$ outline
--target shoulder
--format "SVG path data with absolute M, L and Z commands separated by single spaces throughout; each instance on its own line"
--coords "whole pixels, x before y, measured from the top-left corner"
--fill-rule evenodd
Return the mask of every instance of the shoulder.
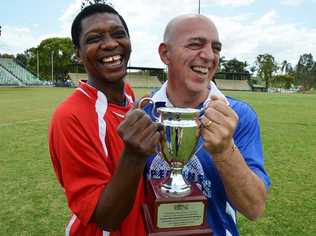
M 231 107 L 237 114 L 239 118 L 240 122 L 242 120 L 249 120 L 253 121 L 253 120 L 257 119 L 257 115 L 253 107 L 249 104 L 244 101 L 240 100 L 227 96 L 226 95 L 227 100 L 228 100 Z
M 52 118 L 52 123 L 57 123 L 65 125 L 69 124 L 69 122 L 73 122 L 73 121 L 87 117 L 92 115 L 91 113 L 94 109 L 93 103 L 83 94 L 75 90 L 73 93 L 62 102 L 60 103 L 53 113 Z

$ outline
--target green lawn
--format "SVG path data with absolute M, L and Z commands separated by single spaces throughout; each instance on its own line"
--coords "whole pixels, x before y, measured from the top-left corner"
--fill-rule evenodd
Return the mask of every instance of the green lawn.
M 69 215 L 65 198 L 55 178 L 48 153 L 47 142 L 47 130 L 50 117 L 52 112 L 59 102 L 71 93 L 72 89 L 52 88 L 0 88 L 0 235 L 53 235 L 64 235 L 64 226 L 67 222 Z M 227 94 L 244 100 L 251 104 L 257 112 L 260 119 L 266 164 L 267 169 L 271 177 L 272 183 L 265 215 L 256 222 L 251 222 L 240 216 L 239 221 L 241 235 L 269 236 L 280 235 L 308 235 L 312 236 L 316 235 L 316 168 L 316 93 L 306 94 L 274 94 L 239 92 L 227 92 Z M 143 89 L 135 91 L 139 97 L 147 91 Z

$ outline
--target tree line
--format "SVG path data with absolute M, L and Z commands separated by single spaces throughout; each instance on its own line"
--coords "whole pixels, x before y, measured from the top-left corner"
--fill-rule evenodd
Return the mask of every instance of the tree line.
M 228 60 L 223 57 L 220 58 L 220 64 L 218 72 L 230 73 L 251 74 L 249 83 L 252 85 L 255 84 L 262 85 L 267 88 L 273 87 L 284 88 L 289 88 L 293 86 L 301 86 L 302 89 L 309 90 L 316 87 L 316 63 L 311 53 L 305 53 L 299 57 L 297 64 L 293 65 L 286 60 L 278 63 L 271 54 L 261 54 L 257 56 L 255 63 L 251 66 L 245 61 L 240 61 L 236 58 Z M 67 73 L 72 72 L 84 72 L 84 68 L 76 62 L 75 53 L 72 42 L 70 38 L 55 38 L 44 39 L 38 46 L 27 49 L 24 53 L 20 53 L 16 55 L 4 54 L 0 54 L 0 57 L 7 57 L 15 59 L 15 61 L 30 71 L 35 75 L 38 75 L 41 80 L 51 80 L 55 81 L 65 80 Z

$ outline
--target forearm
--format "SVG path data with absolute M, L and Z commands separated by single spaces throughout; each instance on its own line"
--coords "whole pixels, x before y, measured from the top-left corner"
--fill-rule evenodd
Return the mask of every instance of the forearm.
M 266 195 L 266 190 L 264 184 L 260 179 L 247 165 L 238 149 L 229 154 L 222 154 L 214 156 L 214 161 L 218 171 L 221 177 L 228 198 L 233 205 L 237 210 L 248 218 L 254 220 L 261 216 L 264 211 L 265 207 Z
M 138 186 L 144 170 L 145 161 L 137 157 L 133 158 L 124 151 L 118 166 L 111 180 L 102 192 L 99 200 L 93 217 L 93 221 L 97 223 L 101 228 L 108 231 L 112 231 L 116 230 L 124 219 L 129 213 L 133 205 Z

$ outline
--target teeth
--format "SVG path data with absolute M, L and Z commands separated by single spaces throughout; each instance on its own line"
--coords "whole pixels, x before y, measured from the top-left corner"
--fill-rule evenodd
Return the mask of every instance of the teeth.
M 121 60 L 117 60 L 113 62 L 112 65 L 117 65 L 121 64 Z
M 117 55 L 112 58 L 115 60 L 120 60 L 121 58 L 121 56 L 119 55 Z
M 113 61 L 113 57 L 106 57 L 108 58 L 105 58 L 104 57 L 103 62 L 107 63 L 105 62 L 112 62 Z
M 192 68 L 194 71 L 199 72 L 205 74 L 208 72 L 208 68 L 204 67 L 196 66 Z
M 103 58 L 103 62 L 106 63 L 107 63 L 119 60 L 121 59 L 121 56 L 120 55 L 116 55 L 114 56 Z

